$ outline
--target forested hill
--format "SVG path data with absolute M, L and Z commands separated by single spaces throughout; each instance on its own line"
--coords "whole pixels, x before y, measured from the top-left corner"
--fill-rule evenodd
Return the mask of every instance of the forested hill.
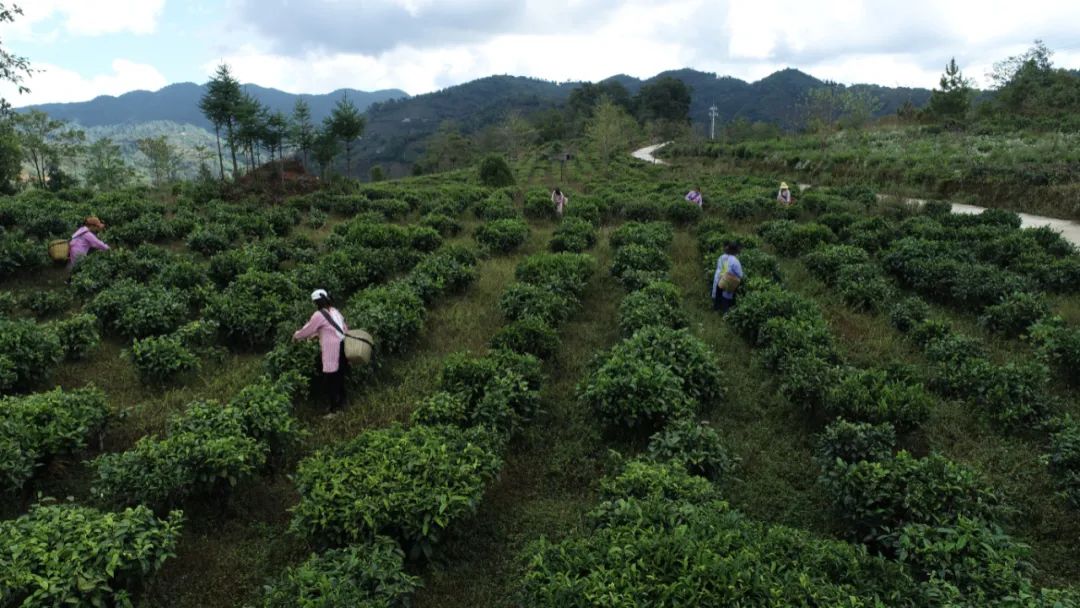
M 193 125 L 206 129 L 213 128 L 199 110 L 198 104 L 205 91 L 205 85 L 181 83 L 168 86 L 156 92 L 134 91 L 116 97 L 102 96 L 86 102 L 36 105 L 29 107 L 41 110 L 53 117 L 77 123 L 84 127 L 95 127 L 113 125 L 128 125 L 148 122 L 165 121 Z M 335 103 L 346 94 L 361 111 L 374 103 L 409 96 L 403 91 L 394 89 L 371 92 L 343 89 L 321 95 L 299 95 L 249 84 L 242 87 L 272 111 L 291 112 L 296 100 L 302 97 L 309 105 L 314 119 L 318 121 L 329 115 Z

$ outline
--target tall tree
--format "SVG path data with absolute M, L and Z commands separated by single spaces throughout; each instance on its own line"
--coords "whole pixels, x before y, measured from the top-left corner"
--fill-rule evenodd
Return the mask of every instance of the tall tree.
M 33 110 L 17 115 L 15 123 L 24 157 L 34 171 L 34 176 L 38 186 L 44 188 L 47 183 L 47 175 L 50 164 L 55 164 L 58 153 L 56 141 L 67 123 L 63 120 L 53 119 L 40 110 Z
M 106 191 L 118 189 L 127 185 L 133 177 L 133 171 L 124 161 L 120 147 L 108 138 L 100 138 L 87 147 L 87 159 L 85 171 L 86 183 L 97 190 Z
M 972 103 L 973 91 L 970 81 L 964 77 L 954 57 L 946 66 L 945 71 L 940 80 L 940 87 L 932 92 L 928 107 L 929 114 L 949 128 L 959 128 L 963 126 Z
M 14 54 L 0 46 L 0 81 L 6 81 L 15 85 L 19 94 L 30 92 L 28 88 L 23 85 L 24 79 L 31 76 L 33 72 L 30 66 L 29 60 L 25 57 Z M 9 7 L 6 3 L 0 2 L 0 23 L 11 23 L 15 21 L 15 17 L 23 14 L 21 8 L 14 4 Z M 0 98 L 0 114 L 8 114 L 12 109 L 7 99 Z
M 236 113 L 243 97 L 239 82 L 232 76 L 229 66 L 221 63 L 207 85 L 207 91 L 200 101 L 199 107 L 208 120 L 214 125 L 218 151 L 220 176 L 224 180 L 224 164 L 221 143 L 221 130 L 223 126 L 226 130 L 226 138 L 229 145 L 232 159 L 232 171 L 234 176 L 238 174 L 238 166 L 235 143 Z
M 440 172 L 459 168 L 471 163 L 475 152 L 473 142 L 461 134 L 457 124 L 452 121 L 443 121 L 436 132 L 426 141 L 425 152 L 420 164 L 426 172 Z
M 162 186 L 177 179 L 180 158 L 177 149 L 168 140 L 165 135 L 157 137 L 141 139 L 136 142 L 138 150 L 147 158 L 147 166 L 153 182 L 157 186 Z
M 351 156 L 352 146 L 356 139 L 361 137 L 366 125 L 366 121 L 354 104 L 345 95 L 337 103 L 330 116 L 326 119 L 325 124 L 328 129 L 343 144 L 346 155 L 346 175 L 351 175 Z
M 275 160 L 275 150 L 277 153 L 277 160 L 279 176 L 283 184 L 284 182 L 284 157 L 283 152 L 284 144 L 288 130 L 288 120 L 284 114 L 280 112 L 274 112 L 269 115 L 266 122 L 265 136 L 265 144 L 269 151 L 270 155 L 271 161 Z
M 15 192 L 22 170 L 23 156 L 14 122 L 11 116 L 0 118 L 0 193 L 11 194 Z
M 320 166 L 320 173 L 323 178 L 327 177 L 332 166 L 334 159 L 339 152 L 339 141 L 336 135 L 328 128 L 323 128 L 316 133 L 313 141 L 312 152 L 315 159 Z
M 300 152 L 305 171 L 308 166 L 308 157 L 313 147 L 316 134 L 316 129 L 312 121 L 309 105 L 302 99 L 297 99 L 290 120 L 288 136 L 289 144 L 296 150 Z
M 265 127 L 265 122 L 268 117 L 266 108 L 250 94 L 243 93 L 237 106 L 235 114 L 236 128 L 234 132 L 235 144 L 245 156 L 249 171 L 254 169 L 256 165 L 256 149 L 262 140 Z
M 653 82 L 642 86 L 635 98 L 635 102 L 639 119 L 643 121 L 657 120 L 679 123 L 686 123 L 690 121 L 689 112 L 691 101 L 691 89 L 681 80 L 671 77 L 665 77 Z
M 68 162 L 70 170 L 68 174 L 73 181 L 77 181 L 77 177 L 79 174 L 79 162 L 86 152 L 86 135 L 83 130 L 75 128 L 69 128 L 58 134 L 56 146 L 58 162 Z
M 619 106 L 605 98 L 596 107 L 591 118 L 586 127 L 586 137 L 590 144 L 606 164 L 614 154 L 628 147 L 638 128 L 636 121 Z

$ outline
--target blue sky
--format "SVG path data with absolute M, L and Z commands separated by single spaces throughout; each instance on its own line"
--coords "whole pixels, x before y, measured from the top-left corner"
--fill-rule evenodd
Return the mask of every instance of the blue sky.
M 661 70 L 688 67 L 754 80 L 787 66 L 837 81 L 933 87 L 946 61 L 955 54 L 966 74 L 981 82 L 994 61 L 1022 51 L 1040 37 L 1056 50 L 1056 64 L 1080 68 L 1080 2 L 1073 0 L 937 0 L 825 0 L 567 0 L 561 3 L 535 0 L 158 0 L 22 0 L 25 15 L 14 24 L 0 26 L 3 47 L 30 58 L 40 72 L 27 82 L 32 92 L 18 98 L 10 87 L 0 87 L 0 94 L 18 105 L 80 100 L 137 89 L 156 89 L 173 82 L 204 81 L 220 60 L 229 63 L 241 80 L 295 92 L 323 93 L 345 86 L 362 89 L 399 88 L 415 95 L 487 75 L 507 73 L 557 80 L 596 80 L 618 73 L 649 77 Z

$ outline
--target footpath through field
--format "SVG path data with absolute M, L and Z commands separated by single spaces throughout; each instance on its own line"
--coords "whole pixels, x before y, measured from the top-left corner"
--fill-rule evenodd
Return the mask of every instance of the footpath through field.
M 1061 233 L 1064 238 L 1075 245 L 1080 246 L 1080 223 L 1068 220 L 1053 218 L 1022 213 L 1018 213 L 1024 227 L 1035 227 L 1048 226 L 1052 229 Z M 631 154 L 634 158 L 655 164 L 667 164 L 666 162 L 655 157 L 653 153 L 672 142 L 664 142 L 636 150 Z M 973 205 L 953 203 L 952 208 L 953 213 L 972 214 L 981 213 L 985 208 Z M 901 198 L 900 199 L 910 204 L 923 205 L 926 201 L 921 199 Z M 810 184 L 798 184 L 800 191 L 809 188 Z M 888 194 L 878 196 L 888 198 Z

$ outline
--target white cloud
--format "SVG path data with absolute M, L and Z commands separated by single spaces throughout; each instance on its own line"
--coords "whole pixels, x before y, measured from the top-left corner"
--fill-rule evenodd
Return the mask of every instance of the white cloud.
M 92 36 L 125 32 L 140 34 L 150 34 L 156 31 L 157 25 L 165 7 L 165 0 L 32 0 L 21 4 L 25 14 L 12 25 L 13 38 L 26 40 L 56 35 L 55 28 L 47 28 L 53 19 L 58 20 L 67 34 Z M 44 33 L 43 29 L 51 30 Z
M 155 67 L 123 59 L 115 59 L 112 63 L 112 72 L 85 77 L 75 72 L 53 65 L 35 63 L 34 68 L 42 70 L 25 83 L 31 90 L 29 94 L 19 95 L 9 83 L 0 84 L 0 95 L 17 107 L 47 103 L 85 101 L 101 95 L 118 95 L 135 90 L 157 90 L 169 84 L 166 79 Z

